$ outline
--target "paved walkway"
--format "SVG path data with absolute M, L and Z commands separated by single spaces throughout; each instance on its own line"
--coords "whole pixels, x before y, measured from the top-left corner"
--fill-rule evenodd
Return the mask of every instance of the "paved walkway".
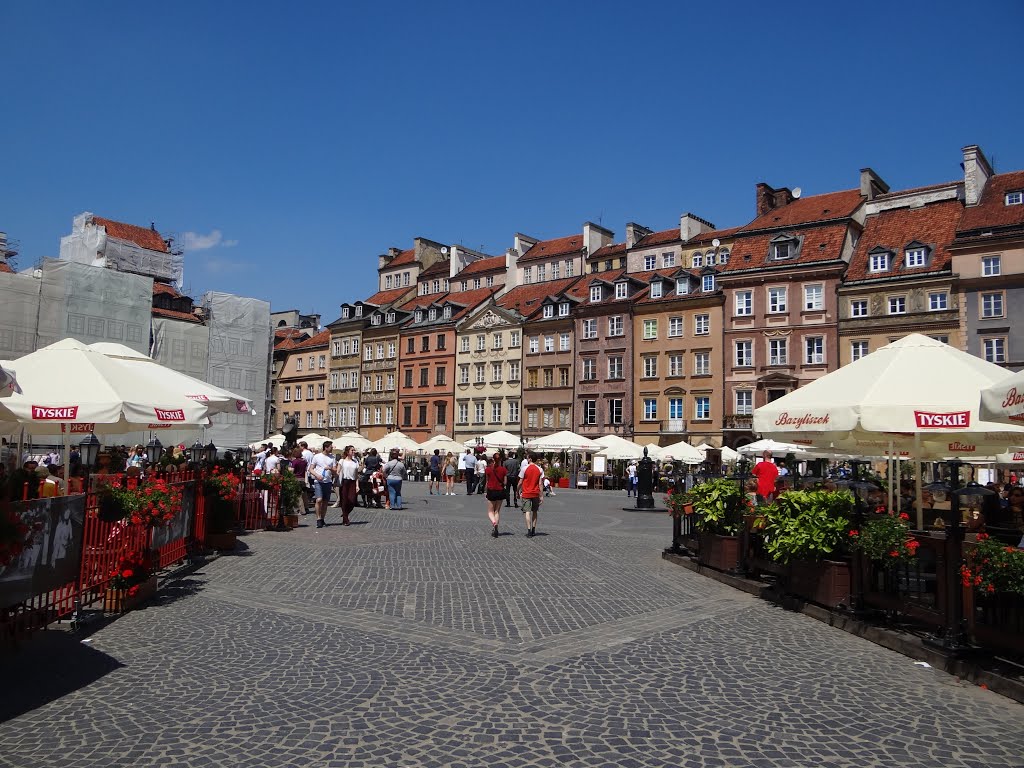
M 21 655 L 0 665 L 0 708 L 8 710 L 0 729 L 0 765 L 13 767 L 330 766 L 672 766 L 1024 766 L 1024 707 L 803 616 L 786 612 L 659 559 L 670 527 L 665 515 L 622 512 L 622 493 L 562 492 L 543 508 L 538 537 L 526 539 L 519 515 L 508 515 L 501 539 L 490 539 L 481 497 L 429 497 L 423 485 L 407 484 L 407 511 L 356 513 L 353 526 L 247 535 L 245 554 L 220 558 L 163 591 L 157 603 L 108 624 L 84 643 L 64 632 L 47 632 Z

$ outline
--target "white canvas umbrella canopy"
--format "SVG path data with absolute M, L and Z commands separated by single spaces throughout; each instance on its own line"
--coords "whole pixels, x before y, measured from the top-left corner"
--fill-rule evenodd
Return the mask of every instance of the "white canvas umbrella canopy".
M 724 446 L 719 449 L 721 452 L 721 457 L 723 462 L 730 463 L 737 461 L 741 456 L 738 452 L 727 446 Z M 710 449 L 715 451 L 715 447 L 705 443 L 694 446 L 706 456 L 706 451 Z
M 360 453 L 369 449 L 374 443 L 357 432 L 348 431 L 335 438 L 331 438 L 334 442 L 336 446 L 340 446 L 342 448 L 347 445 L 351 445 Z
M 499 430 L 483 436 L 482 438 L 484 446 L 489 449 L 516 449 L 521 446 L 520 437 L 503 430 Z M 473 438 L 466 441 L 461 445 L 464 447 L 475 448 L 477 444 L 477 439 Z
M 116 360 L 122 365 L 128 366 L 138 373 L 158 381 L 167 388 L 179 391 L 188 398 L 205 404 L 210 414 L 220 413 L 257 414 L 250 399 L 162 365 L 152 359 L 124 345 L 108 342 L 99 342 L 88 345 L 89 349 L 96 351 Z
M 528 449 L 544 452 L 575 451 L 600 452 L 605 446 L 600 443 L 567 430 L 563 430 L 531 441 L 527 445 Z
M 770 451 L 774 456 L 784 456 L 791 453 L 797 456 L 806 456 L 808 452 L 807 448 L 794 444 L 781 442 L 771 439 L 764 439 L 742 446 L 737 449 L 738 453 L 743 456 L 759 456 L 766 450 Z
M 705 462 L 704 454 L 696 448 L 685 441 L 681 441 L 671 445 L 662 447 L 661 450 L 661 458 L 666 459 L 670 458 L 688 464 L 699 464 Z
M 314 433 L 309 433 L 299 438 L 296 442 L 306 441 L 309 446 L 315 446 L 319 449 L 325 441 L 334 439 L 332 438 L 326 437 L 318 433 L 312 432 Z
M 1003 379 L 981 390 L 980 403 L 980 417 L 992 422 L 1012 424 L 1024 424 L 1024 372 L 1006 374 Z
M 608 435 L 595 439 L 594 441 L 605 446 L 605 450 L 601 454 L 610 460 L 621 460 L 640 459 L 643 455 L 643 447 L 637 444 L 616 435 Z
M 258 450 L 264 443 L 270 443 L 279 449 L 285 442 L 286 438 L 281 434 L 276 434 L 267 437 L 260 441 L 255 442 L 249 445 L 255 450 Z
M 463 452 L 465 446 L 458 442 L 444 435 L 436 435 L 419 446 L 419 449 L 425 453 L 432 454 L 434 450 L 439 450 L 441 455 L 443 456 L 450 452 L 457 455 Z
M 654 443 L 649 443 L 643 446 L 648 450 L 648 456 L 653 459 L 661 459 L 663 452 L 663 448 Z
M 372 443 L 372 447 L 376 448 L 379 454 L 387 454 L 392 448 L 396 448 L 404 452 L 419 450 L 419 445 L 417 442 L 400 431 L 395 431 Z
M 21 389 L 18 383 L 15 371 L 6 367 L 0 366 L 0 398 L 4 398 L 9 396 L 13 393 L 21 393 Z

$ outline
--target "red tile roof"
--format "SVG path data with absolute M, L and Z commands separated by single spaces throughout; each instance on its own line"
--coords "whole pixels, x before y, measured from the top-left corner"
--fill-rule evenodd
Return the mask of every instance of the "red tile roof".
M 679 226 L 671 229 L 651 233 L 642 238 L 634 245 L 634 249 L 639 249 L 672 243 L 681 242 Z M 691 238 L 686 244 L 687 246 L 697 244 L 710 243 L 714 238 L 726 239 L 742 229 L 740 226 L 731 228 L 719 229 L 701 233 Z
M 449 294 L 442 292 L 423 295 L 418 295 L 403 303 L 396 305 L 397 308 L 404 311 L 414 311 L 420 308 L 424 308 L 436 303 L 440 303 Z
M 307 339 L 297 342 L 293 342 L 289 349 L 294 350 L 301 350 L 314 348 L 322 346 L 325 347 L 330 343 L 331 333 L 329 330 L 325 330 Z M 284 348 L 279 346 L 279 349 Z
M 6 261 L 0 260 L 0 272 L 7 273 L 13 273 L 14 271 Z
M 589 302 L 589 292 L 591 284 L 597 281 L 613 282 L 625 273 L 625 269 L 614 269 L 597 273 L 591 273 L 580 277 L 577 282 L 566 291 L 566 294 L 580 300 L 582 304 Z
M 174 298 L 179 298 L 183 296 L 173 285 L 157 281 L 153 281 L 153 295 L 168 295 Z
M 379 307 L 382 307 L 399 301 L 406 296 L 409 292 L 415 289 L 411 286 L 382 291 L 376 293 L 370 297 L 364 300 L 363 304 L 368 304 Z
M 498 286 L 495 287 L 475 289 L 449 294 L 447 299 L 454 305 L 461 306 L 461 309 L 453 310 L 453 320 L 460 319 L 472 311 L 479 305 L 487 300 L 495 293 L 502 289 Z
M 583 238 L 582 234 L 547 240 L 538 242 L 519 258 L 519 263 L 540 260 L 561 255 L 577 253 L 583 246 Z
M 994 175 L 989 179 L 983 191 L 979 204 L 965 209 L 958 228 L 958 233 L 961 237 L 981 234 L 986 230 L 1010 227 L 1019 227 L 1024 225 L 1024 204 L 1006 206 L 1005 201 L 1006 192 L 1024 191 L 1024 171 Z
M 627 244 L 623 243 L 616 243 L 603 246 L 593 253 L 588 255 L 588 260 L 601 260 L 599 259 L 625 254 Z
M 155 230 L 105 219 L 94 215 L 92 220 L 95 225 L 104 226 L 107 236 L 131 242 L 146 249 L 163 252 L 168 252 L 167 246 L 160 234 Z
M 401 252 L 385 265 L 383 269 L 389 269 L 395 267 L 407 265 L 415 263 L 417 261 L 415 251 L 414 249 L 409 249 Z
M 729 262 L 718 267 L 720 274 L 767 267 L 781 267 L 840 259 L 847 231 L 847 223 L 833 223 L 802 230 L 798 233 L 804 238 L 799 257 L 786 260 L 769 261 L 769 246 L 771 241 L 781 233 L 771 232 L 740 237 L 733 242 Z
M 846 273 L 846 281 L 889 277 L 918 275 L 947 270 L 952 265 L 948 246 L 954 238 L 957 224 L 964 210 L 959 200 L 949 200 L 914 208 L 899 208 L 886 210 L 868 217 Z M 924 267 L 908 269 L 904 268 L 903 249 L 915 240 L 932 248 L 930 263 Z M 895 254 L 894 263 L 891 269 L 883 273 L 869 273 L 869 252 L 881 246 Z
M 528 318 L 540 310 L 542 300 L 550 295 L 558 295 L 567 289 L 580 279 L 578 276 L 557 280 L 535 283 L 516 287 L 497 300 L 497 304 L 503 308 L 515 310 L 524 316 Z
M 203 320 L 194 314 L 172 310 L 155 307 L 152 307 L 152 315 L 185 321 L 197 324 L 202 324 Z
M 304 337 L 309 335 L 309 331 L 305 329 L 291 328 L 282 328 L 278 329 L 275 329 L 275 338 L 279 340 L 288 339 L 294 339 L 301 336 Z
M 450 271 L 450 261 L 447 259 L 443 259 L 436 262 L 419 273 L 418 280 L 422 280 L 428 278 L 448 278 Z
M 885 194 L 876 195 L 875 200 L 883 200 L 910 194 L 917 194 L 934 190 L 941 190 L 963 182 L 961 181 L 951 181 L 943 183 L 934 184 L 913 188 L 895 190 L 891 190 Z
M 861 195 L 859 189 L 854 189 L 800 198 L 758 217 L 739 230 L 741 234 L 760 230 L 785 228 L 846 218 L 853 214 L 865 199 Z
M 456 275 L 456 279 L 467 277 L 465 276 L 480 275 L 492 272 L 503 272 L 506 267 L 506 258 L 504 255 L 479 259 L 472 262 Z
M 716 238 L 722 240 L 729 238 L 738 232 L 744 227 L 736 227 L 719 229 L 701 233 L 687 241 L 687 246 L 692 245 L 702 245 L 706 243 L 710 243 Z

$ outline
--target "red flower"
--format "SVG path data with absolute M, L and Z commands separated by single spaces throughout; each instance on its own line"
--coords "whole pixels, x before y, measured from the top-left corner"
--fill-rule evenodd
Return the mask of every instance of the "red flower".
M 848 533 L 850 537 L 855 538 L 860 535 L 858 530 L 852 530 Z
M 899 516 L 900 519 L 905 521 L 909 521 L 910 517 L 907 513 L 900 513 Z
M 122 577 L 126 579 L 130 579 L 135 575 L 132 569 L 129 568 L 122 571 Z
M 138 585 L 134 585 L 130 587 L 129 586 L 128 593 L 129 596 L 136 596 L 139 590 L 139 586 Z

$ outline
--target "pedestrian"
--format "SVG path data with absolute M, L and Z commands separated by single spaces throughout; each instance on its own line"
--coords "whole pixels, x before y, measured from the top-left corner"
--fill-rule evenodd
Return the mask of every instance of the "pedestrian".
M 492 455 L 490 463 L 485 467 L 485 476 L 486 496 L 489 518 L 492 525 L 492 537 L 497 538 L 499 534 L 499 526 L 502 503 L 506 498 L 506 487 L 507 471 L 502 462 L 502 458 L 500 452 L 496 452 Z
M 449 495 L 454 496 L 454 485 L 457 472 L 457 462 L 455 457 L 452 452 L 448 452 L 446 456 L 444 472 L 446 485 L 446 490 L 445 495 Z
M 440 495 L 441 481 L 441 467 L 442 461 L 439 449 L 435 449 L 429 460 L 429 475 L 430 479 L 428 487 L 429 494 L 433 495 L 435 487 L 439 496 Z
M 295 477 L 301 481 L 302 485 L 301 491 L 302 509 L 302 515 L 308 514 L 312 493 L 308 483 L 308 471 L 309 463 L 300 447 L 296 447 L 292 452 L 290 463 L 291 469 Z
M 466 470 L 465 460 L 466 456 L 470 454 L 470 449 L 467 448 L 464 454 L 459 455 L 457 468 L 459 473 L 458 478 L 458 482 L 465 482 L 465 468 Z
M 779 476 L 779 471 L 775 464 L 771 451 L 765 450 L 762 456 L 762 461 L 757 463 L 750 472 L 758 480 L 758 488 L 757 492 L 762 502 L 769 503 L 774 500 L 776 489 L 776 483 Z
M 296 476 L 303 479 L 306 488 L 304 494 L 308 502 L 314 498 L 314 481 L 309 472 L 309 468 L 311 464 L 314 454 L 310 449 L 306 441 L 299 441 L 298 446 L 301 451 L 302 458 L 306 460 L 306 471 L 304 475 L 300 475 L 296 472 Z
M 355 447 L 347 444 L 343 450 L 340 471 L 340 483 L 339 494 L 342 512 L 342 524 L 346 526 L 350 525 L 349 515 L 355 506 L 359 473 L 359 464 L 355 456 Z
M 384 465 L 383 470 L 386 477 L 390 503 L 392 510 L 402 510 L 402 498 L 401 494 L 402 484 L 407 475 L 407 468 L 402 460 L 399 449 L 391 449 L 388 462 Z
M 373 506 L 377 508 L 381 508 L 381 504 L 380 497 L 373 492 L 371 485 L 371 479 L 374 473 L 383 467 L 383 462 L 376 449 L 371 447 L 366 455 L 363 459 L 362 473 L 360 477 L 360 494 L 363 502 L 363 506 L 367 508 Z
M 536 462 L 536 456 L 532 453 L 528 453 L 526 459 L 522 464 L 519 474 L 518 492 L 521 499 L 527 531 L 527 537 L 531 538 L 534 536 L 541 502 L 541 487 L 543 472 Z
M 470 449 L 467 449 L 462 461 L 465 469 L 465 476 L 467 488 L 467 495 L 473 495 L 476 490 L 476 475 L 477 459 Z
M 635 494 L 637 478 L 637 466 L 635 461 L 631 461 L 626 470 L 626 479 L 627 497 L 631 497 Z
M 520 466 L 520 457 L 514 454 L 510 454 L 508 459 L 503 463 L 506 470 L 506 506 L 510 506 L 519 507 L 518 498 L 518 478 Z
M 264 472 L 267 474 L 278 474 L 281 460 L 277 447 L 271 446 L 268 451 L 264 464 Z
M 332 441 L 325 441 L 320 452 L 315 455 L 310 465 L 310 473 L 314 480 L 315 510 L 317 518 L 316 529 L 326 528 L 325 516 L 327 506 L 330 502 L 334 477 L 336 470 L 336 462 L 331 452 L 333 445 Z

